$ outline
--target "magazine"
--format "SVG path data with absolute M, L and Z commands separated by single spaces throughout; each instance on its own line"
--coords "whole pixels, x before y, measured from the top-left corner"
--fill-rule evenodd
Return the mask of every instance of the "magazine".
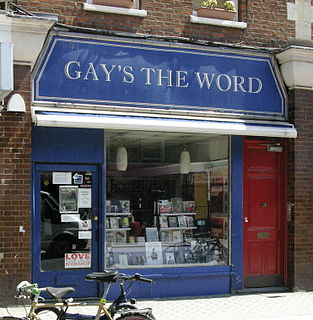
M 116 243 L 125 244 L 127 241 L 127 236 L 126 231 L 119 231 L 117 232 L 116 233 Z
M 166 213 L 171 213 L 172 211 L 172 205 L 171 201 L 167 200 L 159 200 L 158 203 L 158 212 L 159 214 Z
M 167 216 L 160 216 L 159 220 L 160 222 L 160 228 L 167 228 L 168 226 L 168 221 Z
M 194 217 L 190 216 L 186 216 L 186 220 L 188 228 L 189 227 L 194 227 L 195 226 L 194 221 Z
M 196 212 L 195 209 L 195 201 L 183 201 L 184 212 L 187 213 L 192 213 Z
M 172 232 L 173 236 L 173 242 L 181 242 L 183 239 L 182 232 L 180 230 L 176 230 Z
M 170 231 L 161 231 L 161 241 L 167 243 L 171 243 L 172 241 L 172 232 Z
M 178 216 L 178 226 L 181 227 L 187 227 L 187 223 L 186 216 Z
M 115 233 L 111 232 L 107 232 L 106 237 L 106 241 L 109 245 L 110 244 L 117 242 L 115 240 Z
M 128 259 L 126 254 L 120 254 L 119 257 L 119 264 L 122 266 L 128 266 Z
M 168 217 L 168 226 L 173 228 L 174 227 L 178 227 L 177 217 L 175 216 L 172 216 Z
M 146 241 L 149 242 L 157 242 L 159 241 L 159 237 L 157 228 L 153 227 L 149 228 L 144 229 L 146 230 Z
M 166 253 L 166 264 L 175 264 L 175 262 L 174 253 Z
M 106 218 L 106 229 L 110 229 L 110 219 L 108 218 Z
M 119 217 L 110 217 L 110 223 L 111 229 L 119 229 Z
M 182 198 L 176 197 L 175 198 L 171 198 L 172 206 L 172 212 L 175 213 L 180 213 L 184 212 L 183 203 L 183 202 Z
M 110 211 L 107 212 L 116 213 L 129 213 L 130 211 L 130 201 L 128 200 L 110 200 Z
M 129 228 L 130 224 L 129 226 L 129 218 L 127 217 L 120 217 L 119 220 L 119 224 L 120 228 Z

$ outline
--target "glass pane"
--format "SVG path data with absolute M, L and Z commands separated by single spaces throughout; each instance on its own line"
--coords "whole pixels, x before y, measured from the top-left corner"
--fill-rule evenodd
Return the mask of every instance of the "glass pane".
M 229 156 L 229 136 L 216 136 L 172 133 L 121 131 L 110 131 L 107 135 L 107 179 L 106 222 L 106 259 L 107 267 L 118 268 L 145 266 L 145 267 L 191 265 L 228 265 L 229 231 L 229 172 L 228 168 Z
M 41 201 L 41 271 L 47 271 L 83 268 L 91 268 L 91 246 L 92 230 L 91 221 L 92 199 L 92 172 L 41 172 L 41 189 L 40 193 Z

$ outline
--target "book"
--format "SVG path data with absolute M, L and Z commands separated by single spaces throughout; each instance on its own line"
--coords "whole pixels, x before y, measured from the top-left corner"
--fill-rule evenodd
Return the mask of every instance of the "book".
M 175 264 L 175 260 L 174 253 L 166 253 L 166 264 Z
M 106 229 L 110 229 L 110 219 L 108 218 L 106 218 Z
M 172 212 L 175 213 L 180 213 L 184 212 L 183 203 L 183 202 L 182 198 L 176 197 L 172 198 L 171 197 L 172 207 Z
M 163 228 L 167 228 L 168 226 L 168 221 L 167 216 L 160 216 L 159 219 L 160 223 L 160 227 Z
M 186 216 L 186 220 L 188 228 L 189 227 L 194 227 L 195 225 L 194 221 L 194 217 L 190 216 Z
M 187 223 L 186 216 L 178 216 L 178 226 L 181 227 L 187 227 Z
M 186 213 L 193 213 L 197 212 L 195 210 L 195 201 L 183 201 L 183 206 L 185 214 Z
M 170 231 L 162 231 L 160 232 L 161 240 L 161 241 L 167 243 L 171 243 L 172 241 L 172 232 Z
M 130 224 L 129 226 L 129 218 L 127 217 L 120 217 L 119 220 L 119 224 L 120 228 L 129 228 Z
M 110 219 L 110 225 L 111 229 L 119 229 L 119 217 L 112 217 L 108 218 Z
M 106 237 L 106 241 L 109 245 L 110 244 L 117 242 L 115 240 L 115 233 L 111 232 L 107 232 Z
M 171 213 L 172 211 L 172 205 L 171 201 L 167 200 L 159 200 L 158 203 L 158 212 L 159 214 L 166 213 Z
M 178 226 L 177 217 L 175 216 L 172 216 L 168 217 L 168 226 L 171 227 L 176 227 Z
M 119 200 L 111 200 L 110 203 L 111 201 L 110 210 L 111 208 L 111 213 L 121 213 L 120 207 Z
M 193 238 L 193 231 L 191 230 L 184 230 L 183 233 L 183 239 L 186 241 L 191 241 Z
M 129 213 L 130 211 L 130 201 L 128 200 L 110 200 L 110 212 L 113 213 Z
M 119 257 L 119 264 L 122 266 L 128 266 L 128 259 L 126 254 L 120 254 Z
M 118 231 L 115 236 L 116 238 L 116 243 L 125 244 L 127 241 L 127 236 L 126 231 Z
M 146 241 L 149 242 L 155 242 L 159 241 L 159 237 L 157 228 L 153 227 L 149 228 L 144 229 L 146 230 Z
M 111 201 L 110 200 L 106 200 L 106 202 L 105 209 L 106 213 L 111 213 Z
M 176 230 L 172 232 L 173 238 L 173 242 L 181 242 L 183 239 L 182 232 L 180 230 Z
M 162 265 L 163 263 L 162 246 L 161 242 L 146 242 L 145 245 L 146 258 L 147 264 L 152 265 Z
M 120 203 L 121 213 L 129 213 L 130 211 L 130 201 L 128 200 L 120 200 Z
M 143 236 L 137 236 L 136 241 L 137 239 L 137 243 L 145 243 L 145 237 Z

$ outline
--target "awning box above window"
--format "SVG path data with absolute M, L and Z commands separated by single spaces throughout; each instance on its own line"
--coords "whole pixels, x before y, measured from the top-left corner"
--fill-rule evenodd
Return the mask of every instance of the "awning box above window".
M 164 117 L 159 115 L 115 113 L 103 112 L 91 112 L 79 110 L 61 110 L 37 108 L 35 106 L 32 110 L 33 123 L 38 126 L 64 127 L 81 128 L 114 129 L 123 129 L 151 131 L 179 132 L 194 133 L 222 134 L 231 135 L 256 136 L 294 138 L 297 136 L 297 132 L 293 125 L 285 122 L 263 121 L 251 121 L 215 118 L 209 119 L 203 119 L 176 117 Z

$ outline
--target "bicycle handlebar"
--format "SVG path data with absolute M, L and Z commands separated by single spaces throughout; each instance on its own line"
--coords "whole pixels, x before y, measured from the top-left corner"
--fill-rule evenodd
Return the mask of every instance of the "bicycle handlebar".
M 38 296 L 38 298 L 40 294 L 43 289 L 42 288 L 38 288 L 38 284 L 36 283 L 34 283 L 32 284 L 27 281 L 22 281 L 22 282 L 18 284 L 16 290 L 17 288 L 18 293 L 16 297 L 19 298 L 23 298 L 27 296 L 32 294 Z
M 124 274 L 123 275 L 122 273 L 117 275 L 117 279 L 119 279 L 127 281 L 132 281 L 132 280 L 145 282 L 149 283 L 153 283 L 155 282 L 151 279 L 143 277 L 139 273 L 135 273 L 135 274 L 131 276 Z

